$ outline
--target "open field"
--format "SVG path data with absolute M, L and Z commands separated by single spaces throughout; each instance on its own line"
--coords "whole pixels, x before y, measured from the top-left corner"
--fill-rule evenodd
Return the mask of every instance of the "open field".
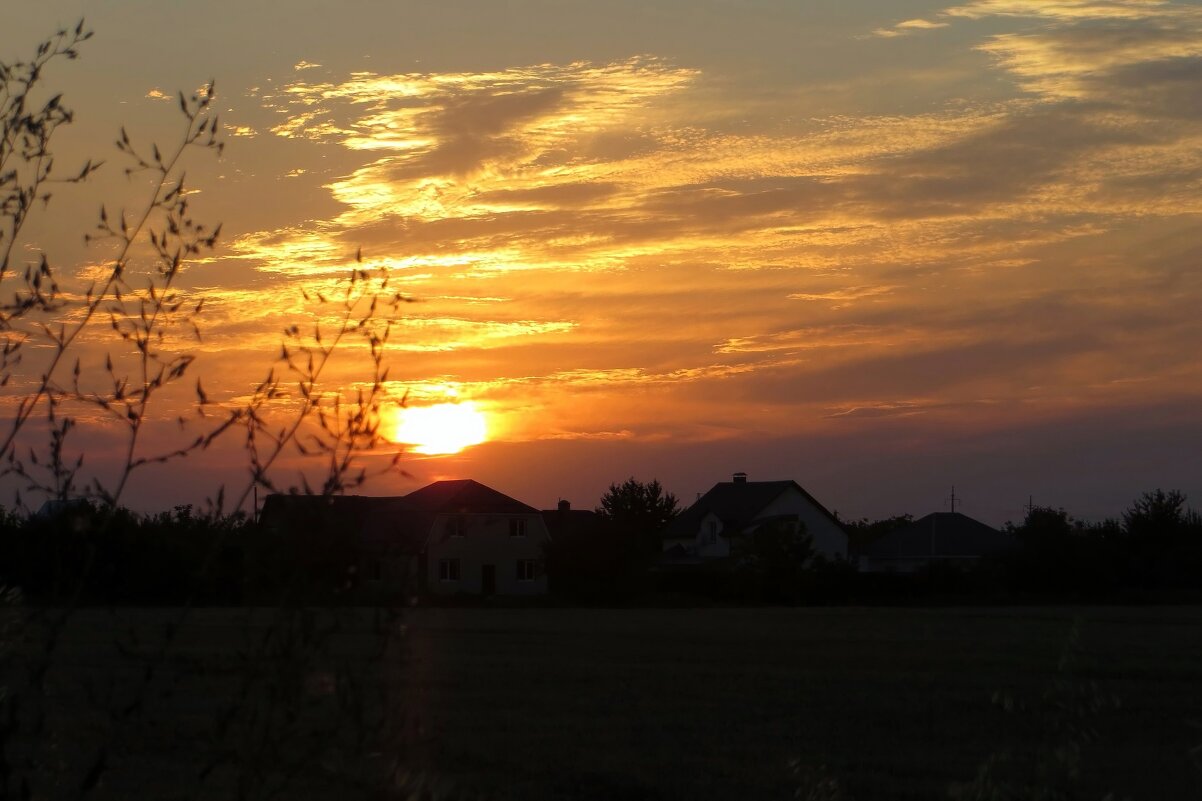
M 1025 748 L 1038 712 L 1006 714 L 990 702 L 995 691 L 1006 690 L 1033 703 L 1061 675 L 1098 683 L 1099 691 L 1118 696 L 1121 706 L 1097 713 L 1098 743 L 1084 753 L 1083 778 L 1089 798 L 1110 790 L 1133 799 L 1202 798 L 1202 773 L 1188 763 L 1187 750 L 1201 742 L 1202 690 L 1202 612 L 1196 608 L 1068 610 L 742 609 L 591 611 L 429 610 L 417 616 L 413 644 L 435 766 L 502 797 L 681 798 L 789 797 L 795 784 L 787 763 L 794 757 L 835 777 L 857 798 L 945 798 L 950 781 L 971 779 L 982 759 L 1005 747 Z M 1081 636 L 1071 674 L 1058 672 L 1058 661 L 1076 618 Z
M 1202 608 L 878 609 L 423 609 L 407 612 L 401 644 L 357 676 L 381 689 L 376 713 L 396 726 L 389 737 L 354 746 L 369 754 L 353 771 L 372 776 L 394 754 L 449 796 L 503 798 L 789 798 L 825 778 L 838 780 L 848 797 L 867 799 L 946 799 L 952 784 L 971 780 L 985 759 L 1009 749 L 1019 777 L 1036 771 L 1034 756 L 1065 742 L 1071 725 L 1096 729 L 1096 739 L 1081 750 L 1081 798 L 1100 798 L 1108 792 L 1137 801 L 1202 798 L 1202 771 L 1188 752 L 1202 743 Z M 148 648 L 170 610 L 85 611 L 74 615 L 52 660 L 46 703 L 59 754 L 87 753 L 89 735 L 107 737 L 112 749 L 98 797 L 121 797 L 137 786 L 171 787 L 156 797 L 218 797 L 238 779 L 229 763 L 205 778 L 214 792 L 193 791 L 197 770 L 215 745 L 255 742 L 251 724 L 217 737 L 212 720 L 222 709 L 263 709 L 270 682 L 248 685 L 240 679 L 272 616 L 205 609 L 189 618 L 146 692 L 146 709 L 126 720 L 90 711 L 137 686 L 144 668 L 128 655 L 131 636 Z M 279 680 L 298 681 L 299 696 L 312 701 L 338 692 L 324 685 L 322 664 L 340 682 L 340 665 L 365 664 L 376 637 L 368 611 L 353 611 L 313 664 L 295 659 Z M 306 793 L 337 789 L 333 775 L 350 768 L 329 754 L 331 720 L 309 710 L 296 726 L 312 725 L 295 747 L 312 742 L 314 756 L 300 763 Z M 1008 713 L 991 700 L 999 692 L 1014 700 L 1017 710 Z M 30 744 L 10 743 L 10 753 L 23 754 Z M 249 685 L 252 694 L 239 703 L 235 693 Z

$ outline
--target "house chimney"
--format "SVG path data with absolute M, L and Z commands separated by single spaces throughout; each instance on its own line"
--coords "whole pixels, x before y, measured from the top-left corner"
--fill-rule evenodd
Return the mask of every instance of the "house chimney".
M 743 484 L 747 483 L 747 472 L 737 472 L 733 474 L 733 482 L 737 484 Z
M 570 501 L 562 499 L 558 501 L 558 510 L 561 514 L 570 511 Z

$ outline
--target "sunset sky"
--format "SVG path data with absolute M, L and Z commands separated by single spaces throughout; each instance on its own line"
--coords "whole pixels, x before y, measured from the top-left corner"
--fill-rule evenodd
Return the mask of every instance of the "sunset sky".
M 136 141 L 168 140 L 179 124 L 174 95 L 214 79 L 227 144 L 220 159 L 198 152 L 187 169 L 197 216 L 225 224 L 218 252 L 187 268 L 186 287 L 207 299 L 197 368 L 214 400 L 234 404 L 271 366 L 287 323 L 313 324 L 300 290 L 329 288 L 361 254 L 415 299 L 389 349 L 391 397 L 421 407 L 456 400 L 483 413 L 488 440 L 451 456 L 409 453 L 407 472 L 370 485 L 369 494 L 401 494 L 437 478 L 474 478 L 542 509 L 563 498 L 590 509 L 611 481 L 657 478 L 686 502 L 739 469 L 755 480 L 793 478 L 844 518 L 944 510 L 953 483 L 967 513 L 993 524 L 1020 517 L 1029 497 L 1092 520 L 1117 514 L 1147 488 L 1180 488 L 1202 507 L 1202 6 L 1152 0 L 971 0 L 954 5 L 903 0 L 766 0 L 426 2 L 75 2 L 13 3 L 0 30 L 0 57 L 24 57 L 40 37 L 83 16 L 96 34 L 75 62 L 57 62 L 48 77 L 78 116 L 56 149 L 60 160 L 111 159 L 91 184 L 63 190 L 28 237 L 66 272 L 86 274 L 104 259 L 81 241 L 100 204 L 135 203 L 138 182 L 124 179 L 111 145 L 121 124 Z M 234 448 L 140 478 L 129 502 L 147 509 L 195 499 L 245 474 Z M 335 380 L 353 388 L 363 367 L 350 352 Z M 79 445 L 99 449 L 107 434 L 91 429 Z

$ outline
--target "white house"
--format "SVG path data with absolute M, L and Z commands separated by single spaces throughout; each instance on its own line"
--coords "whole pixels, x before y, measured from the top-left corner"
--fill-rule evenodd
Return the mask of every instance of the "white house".
M 372 599 L 425 592 L 440 595 L 465 594 L 521 596 L 547 593 L 544 550 L 550 536 L 540 511 L 473 480 L 439 481 L 401 497 L 269 495 L 261 517 L 264 526 L 290 545 L 285 555 L 324 586 L 335 587 Z
M 436 482 L 381 507 L 366 527 L 365 550 L 371 556 L 364 569 L 364 582 L 378 581 L 385 585 L 399 577 L 415 582 L 427 592 L 438 595 L 464 594 L 521 596 L 547 593 L 544 550 L 550 534 L 539 511 L 476 481 L 467 479 Z
M 745 473 L 735 473 L 731 482 L 720 482 L 672 521 L 663 536 L 664 561 L 687 562 L 703 562 L 731 555 L 732 541 L 745 536 L 766 525 L 802 525 L 810 536 L 815 551 L 831 559 L 847 557 L 847 535 L 836 518 L 797 483 L 791 480 L 759 482 L 748 481 Z

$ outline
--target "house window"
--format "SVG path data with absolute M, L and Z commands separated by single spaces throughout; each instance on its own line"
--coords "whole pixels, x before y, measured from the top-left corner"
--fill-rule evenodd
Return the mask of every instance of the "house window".
M 466 517 L 452 517 L 447 522 L 447 532 L 450 537 L 464 537 L 466 533 L 467 525 Z
M 512 537 L 526 537 L 526 520 L 519 518 L 511 518 L 509 522 L 509 535 Z
M 516 577 L 518 581 L 534 581 L 536 572 L 536 560 L 518 560 L 517 563 Z
M 460 559 L 442 559 L 439 563 L 439 577 L 440 581 L 459 581 L 460 577 Z
M 366 579 L 370 581 L 382 581 L 382 562 L 378 559 L 373 559 L 368 561 L 366 568 Z
M 706 530 L 703 534 L 702 540 L 702 544 L 707 545 L 712 545 L 717 541 L 718 527 L 718 522 L 713 520 L 707 522 Z

